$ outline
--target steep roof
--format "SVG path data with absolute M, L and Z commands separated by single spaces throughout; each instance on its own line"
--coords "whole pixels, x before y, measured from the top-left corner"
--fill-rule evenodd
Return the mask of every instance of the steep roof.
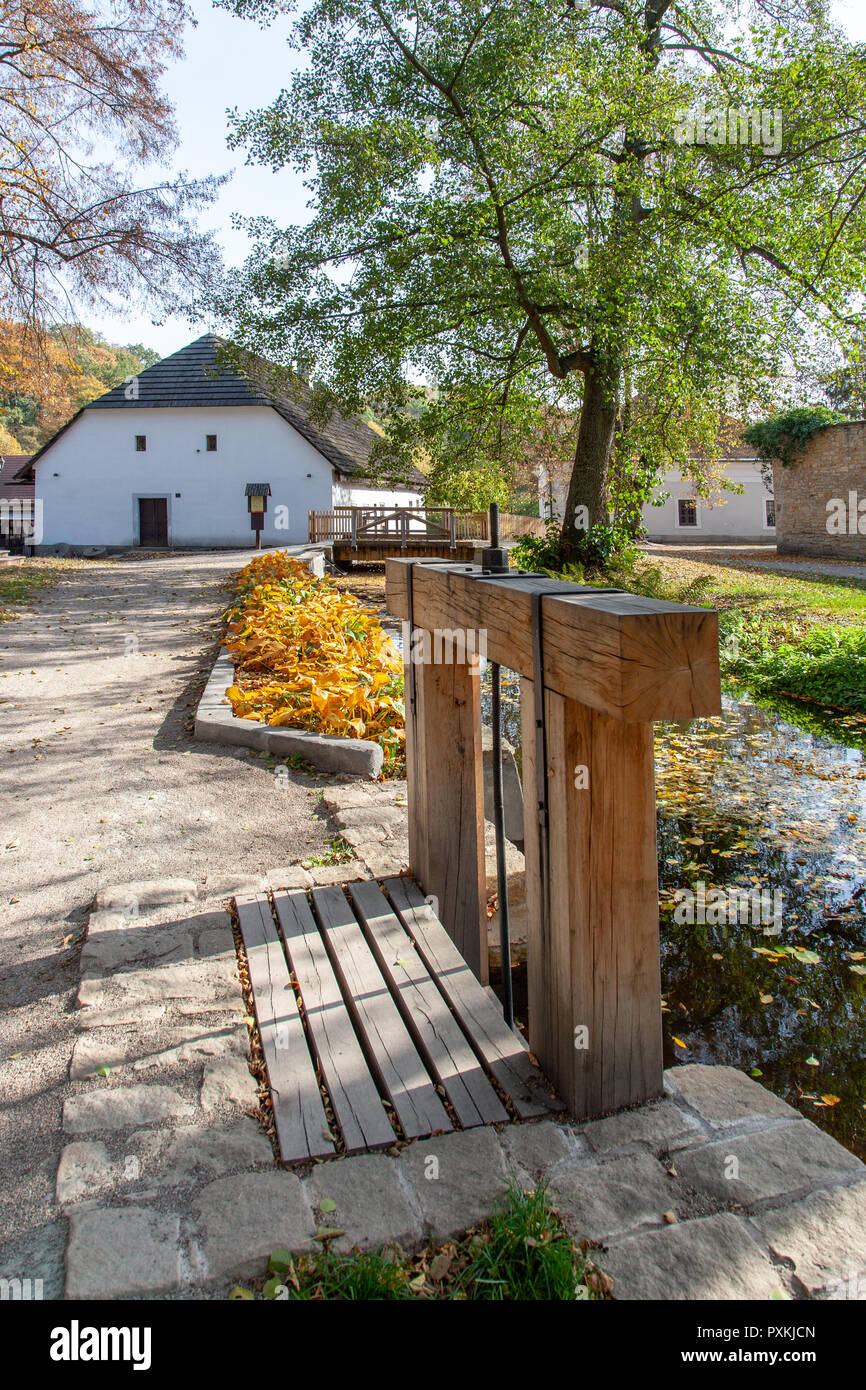
M 107 409 L 264 406 L 274 409 L 341 474 L 361 480 L 368 476 L 370 449 L 376 437 L 373 430 L 363 422 L 334 413 L 325 425 L 314 424 L 310 418 L 311 392 L 302 382 L 290 394 L 273 388 L 267 381 L 268 364 L 262 362 L 260 374 L 218 363 L 218 356 L 226 341 L 213 334 L 206 334 L 137 375 L 137 390 L 133 393 L 125 383 L 117 386 L 84 407 L 30 459 L 22 474 L 32 474 L 32 466 L 84 411 Z M 413 472 L 412 485 L 423 482 L 423 475 Z

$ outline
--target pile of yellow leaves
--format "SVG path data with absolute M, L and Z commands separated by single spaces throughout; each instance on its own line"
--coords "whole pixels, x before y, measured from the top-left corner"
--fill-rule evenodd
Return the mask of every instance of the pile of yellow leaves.
M 400 775 L 405 735 L 402 657 L 375 617 L 376 612 L 325 579 L 315 579 L 303 564 L 279 552 L 267 552 L 255 558 L 236 576 L 236 603 L 227 613 L 226 647 L 235 661 L 237 683 L 226 690 L 235 715 L 277 726 L 293 726 L 318 732 L 379 741 L 385 751 L 385 775 Z

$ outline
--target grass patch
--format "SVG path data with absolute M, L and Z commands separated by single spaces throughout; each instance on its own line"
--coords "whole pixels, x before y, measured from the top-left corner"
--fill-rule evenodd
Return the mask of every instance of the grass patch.
M 585 1250 L 573 1242 L 564 1229 L 544 1186 L 525 1193 L 514 1181 L 488 1220 L 459 1239 L 437 1247 L 427 1247 L 418 1257 L 408 1260 L 398 1246 L 340 1256 L 326 1246 L 318 1255 L 301 1257 L 295 1262 L 286 1250 L 275 1251 L 271 1258 L 268 1278 L 251 1287 L 237 1286 L 228 1297 L 235 1299 L 276 1299 L 284 1301 L 472 1301 L 602 1301 L 610 1294 L 611 1281 L 593 1266 Z
M 631 565 L 611 565 L 603 575 L 571 568 L 557 576 L 577 582 L 604 582 L 652 598 L 714 608 L 718 611 L 723 688 L 734 694 L 749 693 L 751 697 L 782 712 L 785 718 L 801 727 L 861 747 L 866 736 L 866 581 L 818 574 L 802 578 L 675 557 L 640 557 Z
M 0 622 L 12 620 L 19 615 L 18 609 L 41 590 L 54 584 L 65 570 L 79 567 L 88 562 L 61 560 L 40 562 L 24 560 L 19 562 L 0 566 Z
M 326 849 L 310 856 L 302 861 L 302 867 L 308 870 L 315 868 L 326 867 L 346 863 L 354 859 L 354 851 L 342 837 L 336 836 L 330 840 Z

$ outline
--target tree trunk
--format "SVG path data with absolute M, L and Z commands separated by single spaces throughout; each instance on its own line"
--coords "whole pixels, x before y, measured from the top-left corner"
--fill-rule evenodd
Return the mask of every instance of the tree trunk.
M 620 363 L 616 354 L 594 350 L 591 364 L 585 371 L 584 395 L 574 464 L 570 481 L 562 530 L 563 549 L 566 555 L 574 548 L 588 527 L 607 523 L 609 519 L 607 486 L 609 465 L 615 436 Z

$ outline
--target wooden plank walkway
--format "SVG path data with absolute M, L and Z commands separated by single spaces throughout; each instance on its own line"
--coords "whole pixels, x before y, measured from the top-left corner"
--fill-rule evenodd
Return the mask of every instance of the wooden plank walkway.
M 333 1155 L 335 1150 L 317 1078 L 308 1048 L 286 960 L 267 898 L 263 896 L 236 898 L 239 921 L 244 940 L 261 1041 L 270 1084 L 275 1125 L 282 1156 L 285 1162 Z
M 547 1114 L 562 1108 L 519 1037 L 507 1028 L 494 1001 L 472 974 L 412 879 L 392 879 L 383 884 L 361 882 L 274 895 L 273 906 L 265 893 L 236 898 L 273 1104 L 274 1119 L 283 1160 L 290 1163 L 334 1154 L 334 1125 L 347 1154 L 390 1147 L 397 1141 L 476 1126 Z

